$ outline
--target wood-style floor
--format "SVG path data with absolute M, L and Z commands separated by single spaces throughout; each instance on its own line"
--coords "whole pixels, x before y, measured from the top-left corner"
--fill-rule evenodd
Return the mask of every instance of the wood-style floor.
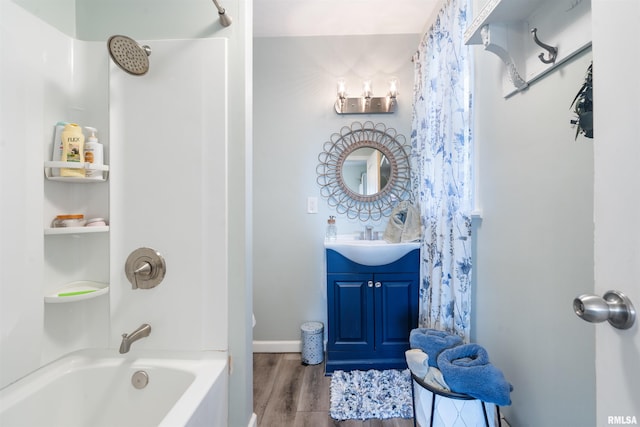
M 254 353 L 253 364 L 253 382 L 254 404 L 253 409 L 257 416 L 258 427 L 329 427 L 333 426 L 344 427 L 413 427 L 413 419 L 364 420 L 366 421 L 355 420 L 337 421 L 332 419 L 329 414 L 330 398 L 330 377 L 324 375 L 324 364 L 304 366 L 301 362 L 300 353 Z

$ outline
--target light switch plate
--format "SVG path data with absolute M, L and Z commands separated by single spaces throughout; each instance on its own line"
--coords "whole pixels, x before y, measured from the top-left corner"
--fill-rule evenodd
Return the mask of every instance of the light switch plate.
M 318 212 L 318 198 L 316 197 L 308 197 L 307 200 L 307 213 L 312 214 L 317 214 Z

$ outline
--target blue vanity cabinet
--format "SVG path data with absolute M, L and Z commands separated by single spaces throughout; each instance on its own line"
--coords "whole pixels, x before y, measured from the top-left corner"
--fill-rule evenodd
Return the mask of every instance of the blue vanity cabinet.
M 326 249 L 327 265 L 328 336 L 326 362 L 326 372 L 330 373 L 336 370 L 354 370 L 406 368 L 406 364 L 404 352 L 409 348 L 409 335 L 411 330 L 417 327 L 418 318 L 419 260 L 419 249 L 413 250 L 395 262 L 380 266 L 366 266 L 353 262 L 331 249 Z

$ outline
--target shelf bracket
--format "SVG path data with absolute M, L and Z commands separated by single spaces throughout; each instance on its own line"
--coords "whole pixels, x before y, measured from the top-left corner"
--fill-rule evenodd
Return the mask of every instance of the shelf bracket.
M 481 29 L 482 44 L 486 50 L 497 55 L 506 65 L 509 79 L 519 92 L 528 87 L 528 83 L 522 78 L 518 72 L 515 62 L 507 50 L 507 38 L 506 29 L 501 26 L 493 24 L 486 24 Z

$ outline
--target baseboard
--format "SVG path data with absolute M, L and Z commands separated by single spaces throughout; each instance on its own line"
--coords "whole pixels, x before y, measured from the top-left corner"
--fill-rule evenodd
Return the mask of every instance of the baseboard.
M 247 427 L 257 427 L 257 415 L 254 413 L 252 413 L 252 415 L 250 419 Z
M 291 341 L 253 341 L 253 353 L 297 353 L 301 352 L 301 340 L 293 340 Z

